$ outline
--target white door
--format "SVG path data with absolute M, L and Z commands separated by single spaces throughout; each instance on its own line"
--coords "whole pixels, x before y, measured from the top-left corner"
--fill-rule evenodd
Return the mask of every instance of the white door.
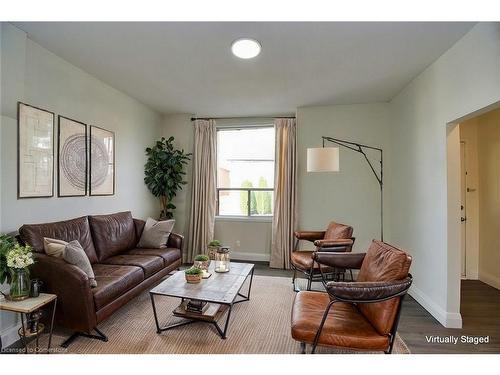
M 461 172 L 461 233 L 461 276 L 463 280 L 467 277 L 466 272 L 466 232 L 467 219 L 466 212 L 466 202 L 467 182 L 466 159 L 466 144 L 462 141 L 460 144 L 460 152 L 461 156 L 460 160 Z

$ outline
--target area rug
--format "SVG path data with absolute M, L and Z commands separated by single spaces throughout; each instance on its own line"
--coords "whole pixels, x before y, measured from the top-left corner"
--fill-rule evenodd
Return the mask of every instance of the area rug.
M 109 337 L 108 343 L 81 337 L 73 342 L 66 351 L 58 346 L 68 337 L 69 332 L 55 331 L 53 341 L 54 352 L 81 354 L 129 353 L 182 354 L 218 354 L 222 353 L 237 354 L 300 354 L 299 343 L 292 339 L 290 331 L 291 310 L 295 294 L 289 278 L 265 276 L 254 276 L 250 301 L 235 305 L 232 314 L 227 339 L 223 340 L 218 336 L 213 325 L 196 323 L 157 334 L 150 300 L 148 292 L 144 292 L 119 310 L 98 327 Z M 171 312 L 179 303 L 179 299 L 157 296 L 156 303 L 160 324 L 179 320 L 171 316 Z M 409 354 L 409 349 L 398 335 L 392 353 Z M 317 352 L 324 353 L 340 354 L 354 353 L 353 351 L 339 350 L 328 348 L 320 348 Z

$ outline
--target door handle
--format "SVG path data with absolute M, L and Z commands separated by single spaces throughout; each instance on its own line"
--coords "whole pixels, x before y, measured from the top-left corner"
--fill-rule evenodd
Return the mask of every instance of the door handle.
M 461 217 L 461 222 L 465 222 L 466 221 L 466 217 Z

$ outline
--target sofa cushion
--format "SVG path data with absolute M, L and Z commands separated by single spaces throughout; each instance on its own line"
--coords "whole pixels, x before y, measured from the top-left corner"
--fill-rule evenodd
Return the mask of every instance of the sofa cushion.
M 382 350 L 387 350 L 389 343 L 389 337 L 378 333 L 365 317 L 361 314 L 353 304 L 338 302 L 333 305 L 326 320 L 319 338 L 318 344 L 323 346 L 346 347 L 354 349 Z M 292 311 L 291 333 L 294 339 L 302 342 L 313 343 L 317 332 L 325 311 L 330 301 L 329 294 L 321 292 L 313 292 L 301 291 L 296 296 Z
M 97 255 L 100 262 L 110 257 L 118 254 L 135 247 L 137 241 L 135 225 L 130 211 L 106 215 L 99 215 L 89 216 L 89 222 Z
M 39 224 L 24 224 L 19 230 L 20 236 L 23 242 L 32 246 L 35 252 L 44 252 L 44 237 L 52 238 L 69 242 L 77 240 L 85 251 L 91 263 L 96 263 L 98 260 L 95 248 L 92 239 L 88 218 L 86 216 L 64 221 Z
M 104 264 L 97 263 L 93 265 L 93 269 L 96 281 L 97 281 L 97 287 L 92 289 L 96 310 L 100 309 L 112 302 L 121 295 L 141 283 L 144 279 L 144 275 L 140 267 L 130 266 L 124 266 Z
M 137 245 L 138 248 L 162 248 L 167 247 L 167 242 L 176 220 L 168 220 L 158 221 L 152 218 L 148 218 L 142 232 L 141 236 Z
M 65 248 L 68 243 L 68 242 L 61 240 L 44 237 L 44 250 L 47 255 L 59 258 L 63 258 Z
M 158 256 L 150 255 L 141 255 L 121 254 L 109 258 L 103 261 L 104 264 L 121 265 L 126 265 L 140 267 L 142 268 L 145 278 L 147 278 L 156 273 L 164 268 L 164 263 L 162 258 Z
M 403 251 L 386 243 L 373 240 L 366 254 L 357 278 L 358 282 L 377 282 L 401 280 L 407 277 L 411 263 L 411 257 Z M 359 308 L 362 313 L 381 334 L 388 334 L 393 325 L 394 320 L 396 316 L 398 304 L 400 303 L 400 298 L 394 298 L 383 302 L 359 304 Z
M 164 262 L 164 267 L 169 266 L 181 258 L 181 253 L 180 249 L 174 248 L 150 249 L 137 248 L 130 250 L 125 254 L 138 255 L 156 256 L 162 258 Z

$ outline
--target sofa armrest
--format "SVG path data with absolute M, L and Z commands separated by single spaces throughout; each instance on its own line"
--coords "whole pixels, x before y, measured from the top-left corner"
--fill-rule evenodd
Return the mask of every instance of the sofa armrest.
M 66 262 L 62 259 L 53 257 L 40 253 L 35 253 L 35 262 L 30 271 L 31 275 L 43 281 L 43 290 L 49 293 L 56 294 L 58 299 L 56 312 L 58 321 L 63 323 L 65 327 L 73 329 L 80 332 L 86 332 L 90 333 L 96 325 L 96 319 L 93 295 L 89 283 L 88 276 L 79 268 Z
M 181 235 L 176 233 L 172 232 L 169 237 L 167 243 L 167 247 L 180 249 L 182 253 L 183 248 L 184 236 Z
M 323 239 L 325 235 L 326 231 L 296 231 L 295 230 L 294 235 L 298 240 L 305 240 L 313 242 L 313 241 Z
M 326 284 L 326 289 L 332 299 L 348 302 L 369 303 L 387 300 L 405 294 L 411 285 L 412 281 L 411 275 L 401 280 L 386 282 L 330 282 Z
M 314 241 L 314 245 L 317 247 L 317 251 L 324 251 L 349 252 L 352 248 L 355 239 L 323 239 Z
M 366 253 L 345 253 L 325 252 L 319 251 L 313 253 L 313 258 L 317 263 L 332 267 L 338 268 L 353 269 L 360 269 L 364 259 Z

